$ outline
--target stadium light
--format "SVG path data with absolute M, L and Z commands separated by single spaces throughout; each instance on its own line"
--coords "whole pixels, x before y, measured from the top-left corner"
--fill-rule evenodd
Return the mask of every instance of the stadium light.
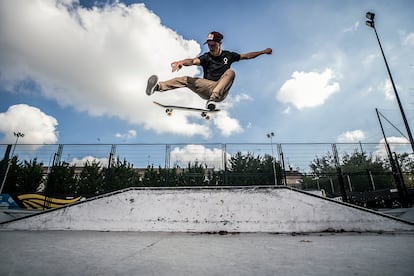
M 409 139 L 413 151 L 414 153 L 414 140 L 407 120 L 405 114 L 404 110 L 397 91 L 395 84 L 393 80 L 392 75 L 385 56 L 379 37 L 375 27 L 374 17 L 375 19 L 375 13 L 369 12 L 367 12 L 366 15 L 367 20 L 366 21 L 366 25 L 374 29 L 377 40 L 387 69 L 390 79 L 395 95 L 404 123 Z

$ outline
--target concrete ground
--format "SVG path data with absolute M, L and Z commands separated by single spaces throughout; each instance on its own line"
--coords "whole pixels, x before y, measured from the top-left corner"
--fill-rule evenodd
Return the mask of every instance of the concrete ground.
M 301 235 L 249 234 L 230 234 L 226 235 L 210 234 L 143 232 L 53 231 L 0 231 L 0 275 L 371 275 L 414 275 L 414 232 L 402 233 L 320 233 Z

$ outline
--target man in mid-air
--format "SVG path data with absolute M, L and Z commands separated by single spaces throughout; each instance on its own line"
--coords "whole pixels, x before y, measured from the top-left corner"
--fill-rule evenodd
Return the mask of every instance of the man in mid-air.
M 172 72 L 178 71 L 184 66 L 191 66 L 193 65 L 202 66 L 204 75 L 203 78 L 183 76 L 164 81 L 158 81 L 157 75 L 152 75 L 148 80 L 146 91 L 147 95 L 152 95 L 155 91 L 162 92 L 178 88 L 187 87 L 207 101 L 206 108 L 213 111 L 216 107 L 216 102 L 221 102 L 226 98 L 235 78 L 235 72 L 230 69 L 232 63 L 240 60 L 251 59 L 255 58 L 263 54 L 272 54 L 272 48 L 267 48 L 261 51 L 253 52 L 242 54 L 221 49 L 223 35 L 215 31 L 208 34 L 207 40 L 204 44 L 208 45 L 209 51 L 196 58 L 189 58 L 177 61 L 171 62 Z

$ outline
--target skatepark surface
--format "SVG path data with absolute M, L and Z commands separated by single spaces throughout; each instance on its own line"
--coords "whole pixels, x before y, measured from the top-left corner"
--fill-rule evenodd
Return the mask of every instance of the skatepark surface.
M 0 229 L 7 230 L 68 230 L 166 232 L 194 232 L 209 233 L 213 232 L 246 233 L 264 232 L 269 233 L 299 233 L 333 231 L 387 232 L 402 231 L 414 231 L 414 224 L 393 216 L 388 215 L 301 191 L 287 188 L 265 187 L 242 188 L 232 187 L 222 188 L 131 188 L 104 195 L 64 207 L 55 209 L 6 223 L 0 223 Z
M 286 188 L 232 188 L 202 189 L 127 189 L 24 218 L 0 224 L 0 275 L 414 275 L 414 208 L 374 211 Z
M 320 275 L 414 275 L 414 233 L 316 233 L 303 235 L 259 233 L 218 235 L 193 233 L 124 232 L 72 231 L 0 231 L 0 275 Z

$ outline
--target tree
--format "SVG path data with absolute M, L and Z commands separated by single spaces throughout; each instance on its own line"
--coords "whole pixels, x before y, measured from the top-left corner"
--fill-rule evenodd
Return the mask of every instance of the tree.
M 154 169 L 153 164 L 152 166 L 148 166 L 145 172 L 141 182 L 143 186 L 151 187 L 152 186 L 163 186 L 162 183 L 163 183 L 162 178 L 160 175 L 160 166 L 158 170 Z
M 312 172 L 316 177 L 325 176 L 331 176 L 336 175 L 336 171 L 335 162 L 334 156 L 330 153 L 328 153 L 328 154 L 319 158 L 314 159 L 310 165 Z
M 283 173 L 279 162 L 276 161 L 271 155 L 265 154 L 264 158 L 262 159 L 261 160 L 261 172 L 263 175 L 261 181 L 263 185 L 273 185 L 275 184 L 274 177 L 275 179 L 275 174 L 276 172 L 277 183 L 281 183 L 281 181 L 283 177 Z M 276 171 L 275 173 L 274 171 L 274 167 Z
M 259 154 L 255 157 L 252 153 L 242 154 L 241 152 L 237 152 L 235 155 L 230 158 L 229 163 L 230 166 L 229 171 L 229 181 L 228 181 L 230 185 L 274 185 L 275 181 L 274 182 L 273 162 L 275 162 L 276 173 L 278 182 L 279 184 L 282 175 L 280 165 L 276 162 L 272 156 L 268 155 L 263 156 L 262 158 Z
M 48 177 L 46 188 L 46 196 L 52 197 L 58 195 L 73 195 L 76 190 L 76 182 L 77 180 L 75 176 L 75 166 L 70 166 L 70 164 L 66 162 L 60 163 L 60 164 L 53 166 L 51 171 Z
M 397 154 L 398 162 L 400 166 L 403 173 L 404 178 L 404 182 L 408 189 L 409 188 L 414 188 L 414 159 L 407 153 L 403 153 L 401 154 Z
M 348 176 L 352 186 L 353 191 L 360 191 L 358 192 L 372 190 L 374 184 L 376 189 L 389 188 L 393 186 L 392 176 L 389 171 L 387 163 L 377 157 L 367 156 L 364 152 L 362 153 L 356 151 L 351 155 L 347 153 L 342 157 L 341 168 L 343 175 Z M 305 179 L 304 185 L 309 186 L 311 181 L 319 183 L 319 187 L 328 191 L 334 192 L 339 191 L 339 185 L 337 181 L 336 165 L 332 154 L 328 153 L 327 155 L 314 159 L 310 165 L 314 179 Z M 315 187 L 313 183 L 311 187 Z M 372 178 L 374 183 L 372 183 Z
M 354 191 L 362 192 L 372 190 L 373 190 L 374 185 L 376 189 L 380 189 L 389 188 L 393 186 L 391 183 L 393 183 L 392 176 L 388 169 L 387 163 L 382 160 L 378 157 L 374 158 L 371 156 L 367 156 L 364 151 L 362 153 L 355 151 L 352 155 L 346 154 L 343 158 L 343 163 L 342 168 L 344 174 L 349 176 L 352 183 L 352 187 Z
M 133 170 L 133 166 L 125 160 L 122 163 L 118 158 L 115 163 L 110 167 L 105 170 L 104 177 L 104 183 L 103 192 L 110 192 L 122 189 L 133 186 L 138 186 L 139 182 L 138 174 Z
M 10 164 L 9 169 L 7 175 L 5 175 L 6 179 L 3 189 L 2 193 L 15 194 L 19 193 L 18 192 L 18 184 L 17 186 L 19 176 L 20 174 L 20 166 L 18 163 L 18 158 L 17 156 L 13 156 L 10 161 Z M 4 159 L 2 162 L 4 167 L 4 174 L 6 173 L 9 160 Z M 0 180 L 3 181 L 3 178 Z
M 76 187 L 77 194 L 82 195 L 87 197 L 90 196 L 94 196 L 104 192 L 104 188 L 103 190 L 104 176 L 103 170 L 99 162 L 92 161 L 90 164 L 88 160 L 84 165 L 84 166 L 79 176 Z
M 199 162 L 195 161 L 193 165 L 190 161 L 188 164 L 187 170 L 181 173 L 181 181 L 183 186 L 200 186 L 207 185 L 209 184 L 208 177 L 208 172 L 206 175 L 207 169 L 207 165 Z
M 17 179 L 17 192 L 20 194 L 31 193 L 35 193 L 38 187 L 42 180 L 43 174 L 42 168 L 44 163 L 38 163 L 36 157 L 32 160 L 28 161 L 24 161 L 22 165 L 20 165 L 20 172 Z
M 43 163 L 38 163 L 36 157 L 32 160 L 28 161 L 24 161 L 23 163 L 19 162 L 18 157 L 14 156 L 11 161 L 5 184 L 4 188 L 2 192 L 12 194 L 17 194 L 34 193 L 41 182 L 43 173 L 42 170 Z M 6 160 L 1 162 L 7 162 Z M 3 181 L 3 179 L 0 180 Z
M 153 164 L 152 166 L 148 166 L 141 181 L 141 182 L 143 186 L 152 187 L 175 186 L 181 186 L 182 184 L 180 176 L 177 174 L 176 169 L 164 169 L 159 166 L 158 169 L 154 169 Z
M 319 177 L 314 175 L 303 175 L 302 182 L 302 189 L 305 190 L 320 190 L 320 188 Z

